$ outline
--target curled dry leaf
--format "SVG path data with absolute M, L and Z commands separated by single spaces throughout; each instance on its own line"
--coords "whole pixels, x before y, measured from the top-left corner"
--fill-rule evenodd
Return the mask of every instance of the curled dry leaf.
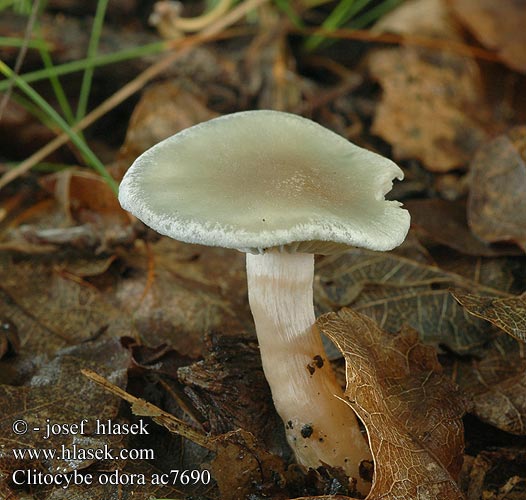
M 114 216 L 114 223 L 129 223 L 129 216 L 120 206 L 114 193 L 105 181 L 98 175 L 86 169 L 76 168 L 70 168 L 57 173 L 48 175 L 41 180 L 42 186 L 52 193 L 67 217 L 78 222 L 85 222 L 96 215 L 100 217 Z
M 40 200 L 43 191 L 34 189 L 30 193 L 28 203 L 24 203 L 24 210 L 18 213 L 19 207 L 11 206 L 6 215 L 11 221 L 0 229 L 0 250 L 12 251 L 29 254 L 53 254 L 61 247 L 80 249 L 83 251 L 92 250 L 97 254 L 108 253 L 118 246 L 131 244 L 145 227 L 129 216 L 120 206 L 113 192 L 105 181 L 98 175 L 86 169 L 70 168 L 41 178 L 40 185 L 52 194 L 54 199 L 48 198 Z
M 489 242 L 510 241 L 516 243 L 526 252 L 526 125 L 510 130 L 507 134 L 499 136 L 479 149 L 471 165 L 471 185 L 468 203 L 468 221 L 474 233 L 483 240 Z
M 373 52 L 369 60 L 369 67 L 372 75 L 381 85 L 383 92 L 371 130 L 392 145 L 396 159 L 418 158 L 432 172 L 445 172 L 466 165 L 478 146 L 483 142 L 487 135 L 481 125 L 487 112 L 480 73 L 474 60 L 444 51 L 434 51 L 409 46 L 393 49 L 384 49 Z M 445 44 L 461 41 L 461 36 L 449 19 L 442 2 L 435 0 L 408 1 L 381 20 L 378 30 L 429 37 L 439 37 L 445 40 Z
M 466 405 L 458 390 L 443 374 L 434 349 L 420 343 L 416 330 L 405 329 L 395 336 L 382 331 L 373 320 L 349 309 L 343 309 L 336 313 L 330 313 L 318 319 L 318 326 L 339 348 L 345 357 L 347 382 L 346 397 L 366 427 L 375 464 L 373 486 L 367 500 L 384 499 L 459 499 L 464 498 L 455 481 L 460 473 L 464 448 L 462 418 Z
M 480 296 L 454 291 L 453 295 L 466 310 L 471 314 L 475 316 L 486 320 L 490 322 L 518 340 L 526 343 L 526 293 L 520 296 L 505 298 Z
M 526 23 L 526 11 L 524 2 L 515 0 L 501 0 L 497 2 L 490 0 L 449 0 L 448 2 L 453 13 L 484 46 L 497 52 L 504 63 L 514 70 L 526 73 L 526 31 L 524 27 Z

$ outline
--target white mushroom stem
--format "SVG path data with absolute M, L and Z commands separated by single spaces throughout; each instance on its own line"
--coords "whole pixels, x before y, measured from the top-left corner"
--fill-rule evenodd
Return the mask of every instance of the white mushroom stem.
M 342 467 L 350 477 L 356 477 L 358 489 L 366 494 L 371 484 L 364 481 L 359 476 L 359 465 L 364 460 L 371 460 L 371 453 L 361 433 L 353 410 L 339 398 L 344 397 L 325 352 L 315 322 L 313 297 L 314 255 L 299 253 L 293 254 L 270 252 L 262 255 L 247 254 L 247 272 L 249 300 L 256 327 L 264 372 L 271 389 L 276 409 L 284 422 L 288 441 L 294 452 L 298 462 L 305 466 L 315 468 L 323 464 Z

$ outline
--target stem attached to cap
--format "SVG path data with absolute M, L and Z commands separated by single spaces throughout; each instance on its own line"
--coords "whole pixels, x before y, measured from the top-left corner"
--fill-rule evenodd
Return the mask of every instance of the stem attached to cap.
M 249 300 L 256 327 L 264 372 L 271 389 L 276 409 L 285 424 L 287 439 L 295 454 L 298 462 L 305 466 L 315 468 L 324 464 L 343 468 L 349 476 L 357 479 L 357 487 L 360 492 L 367 493 L 371 485 L 360 477 L 359 470 L 360 463 L 365 460 L 372 460 L 370 451 L 362 435 L 353 410 L 339 398 L 344 397 L 324 350 L 315 322 L 313 295 L 314 258 L 313 254 L 269 252 L 261 255 L 247 254 L 247 271 Z

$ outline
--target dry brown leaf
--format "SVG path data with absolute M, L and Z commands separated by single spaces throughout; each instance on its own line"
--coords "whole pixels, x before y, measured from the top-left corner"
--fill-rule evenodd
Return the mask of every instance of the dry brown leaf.
M 454 14 L 484 46 L 497 52 L 504 63 L 514 70 L 526 73 L 526 29 L 526 6 L 522 0 L 501 0 L 497 2 L 490 0 L 449 0 L 448 2 Z
M 511 130 L 505 135 L 501 135 L 479 149 L 470 166 L 471 174 L 471 186 L 468 204 L 468 221 L 474 233 L 482 239 L 488 242 L 510 241 L 518 244 L 526 252 L 526 126 L 521 126 Z
M 453 202 L 440 199 L 419 199 L 417 200 L 409 200 L 404 203 L 405 208 L 411 213 L 411 224 L 432 240 L 462 253 L 475 256 L 495 256 L 520 254 L 520 250 L 513 246 L 493 247 L 482 241 L 473 235 L 468 227 L 465 204 L 461 202 Z
M 317 264 L 317 275 L 315 285 L 315 297 L 319 312 L 326 312 L 350 305 L 356 310 L 374 319 L 383 328 L 395 334 L 405 323 L 421 333 L 423 341 L 437 346 L 443 345 L 460 354 L 476 353 L 494 334 L 494 327 L 466 313 L 447 290 L 453 286 L 471 291 L 482 290 L 499 295 L 499 291 L 485 287 L 483 283 L 470 281 L 456 274 L 443 271 L 437 267 L 424 264 L 390 253 L 380 253 L 357 249 L 353 249 L 344 254 L 325 258 Z
M 54 199 L 48 197 L 41 199 L 45 191 L 33 189 L 30 193 L 30 205 L 25 199 L 23 207 L 12 207 L 12 213 L 7 212 L 4 216 L 6 220 L 0 229 L 0 250 L 4 250 L 29 254 L 52 254 L 58 251 L 60 247 L 71 247 L 85 251 L 93 251 L 97 254 L 112 251 L 116 246 L 132 244 L 145 227 L 129 216 L 120 206 L 114 192 L 109 187 L 99 176 L 86 169 L 71 168 L 40 178 L 40 185 L 52 194 Z
M 240 429 L 217 436 L 211 436 L 195 430 L 189 425 L 153 404 L 138 398 L 121 389 L 91 370 L 81 370 L 84 375 L 111 393 L 131 403 L 134 415 L 151 417 L 154 422 L 163 426 L 171 432 L 181 436 L 215 453 L 210 465 L 212 476 L 217 482 L 220 494 L 210 496 L 224 500 L 237 500 L 251 497 L 255 491 L 267 498 L 291 498 L 287 493 L 290 488 L 302 494 L 316 483 L 321 493 L 330 493 L 334 488 L 333 476 L 330 470 L 325 470 L 323 475 L 311 470 L 306 474 L 301 468 L 291 467 L 287 468 L 283 458 L 272 454 L 262 448 L 260 444 L 250 432 Z M 342 487 L 345 493 L 348 488 Z
M 126 278 L 118 281 L 105 297 L 122 310 L 133 315 L 134 324 L 142 338 L 148 345 L 169 344 L 182 354 L 196 357 L 200 355 L 203 347 L 203 334 L 208 331 L 236 332 L 254 329 L 246 297 L 246 280 L 244 255 L 236 251 L 185 244 L 166 237 L 148 247 L 137 245 L 133 251 L 123 253 L 122 257 L 128 268 Z
M 526 496 L 526 453 L 521 450 L 502 448 L 497 450 L 483 451 L 475 457 L 467 456 L 465 471 L 466 500 L 523 500 Z
M 151 147 L 162 140 L 184 129 L 203 121 L 214 118 L 217 114 L 207 109 L 200 98 L 172 81 L 167 81 L 153 84 L 145 90 L 131 117 L 124 144 L 120 153 L 121 159 L 130 163 L 138 156 Z
M 258 34 L 247 49 L 243 51 L 243 56 L 239 66 L 242 82 L 242 91 L 247 102 L 257 100 L 257 109 L 273 109 L 283 111 L 295 111 L 317 90 L 314 83 L 301 76 L 297 72 L 294 58 L 289 50 L 286 26 L 287 21 L 283 17 L 271 15 L 261 17 L 262 23 Z
M 522 293 L 526 288 L 526 269 L 524 257 L 515 257 L 475 258 L 450 251 L 449 249 L 439 248 L 432 254 L 437 264 L 444 272 L 453 273 L 466 279 L 470 282 L 476 283 L 481 285 L 487 289 L 487 293 L 494 295 L 499 295 L 489 290 L 491 289 L 506 292 L 511 295 L 517 295 Z
M 53 194 L 68 218 L 80 223 L 92 221 L 96 217 L 112 217 L 112 224 L 130 225 L 130 217 L 120 206 L 115 194 L 106 182 L 100 176 L 89 170 L 77 168 L 70 168 L 60 172 L 49 175 L 41 179 L 41 185 Z
M 524 345 L 507 335 L 502 334 L 486 345 L 484 351 L 479 358 L 458 360 L 450 369 L 452 376 L 472 402 L 472 411 L 480 420 L 512 434 L 521 435 L 526 435 L 526 356 L 524 350 Z
M 507 298 L 480 296 L 453 291 L 453 295 L 467 311 L 475 316 L 487 320 L 518 340 L 526 343 L 526 293 L 520 296 Z
M 465 410 L 465 403 L 456 387 L 443 374 L 434 349 L 419 342 L 418 332 L 407 328 L 395 336 L 382 331 L 374 321 L 349 309 L 343 309 L 336 313 L 327 314 L 318 319 L 318 326 L 340 349 L 346 359 L 347 399 L 366 427 L 375 464 L 373 486 L 367 500 L 384 499 L 459 499 L 464 498 L 456 483 L 462 464 L 464 442 L 463 437 L 462 416 Z
M 120 310 L 112 306 L 94 286 L 64 271 L 69 261 L 74 268 L 76 258 L 67 259 L 65 255 L 55 254 L 56 260 L 46 258 L 38 259 L 34 257 L 28 260 L 18 259 L 5 255 L 0 257 L 0 316 L 10 319 L 18 330 L 21 344 L 21 353 L 29 354 L 36 353 L 43 356 L 51 355 L 61 348 L 95 338 L 114 338 L 135 333 L 131 319 Z M 106 267 L 107 260 L 102 258 L 102 269 Z
M 475 61 L 451 53 L 431 51 L 408 46 L 394 49 L 383 49 L 372 53 L 369 60 L 369 67 L 373 77 L 378 81 L 384 91 L 371 130 L 393 146 L 394 156 L 398 159 L 416 158 L 422 161 L 425 167 L 434 172 L 445 172 L 466 165 L 479 145 L 486 139 L 487 133 L 479 123 L 484 123 L 487 111 L 480 74 Z M 442 3 L 437 0 L 420 0 L 405 3 L 383 19 L 377 30 L 390 31 L 442 38 L 446 40 L 459 41 L 461 37 L 449 19 Z

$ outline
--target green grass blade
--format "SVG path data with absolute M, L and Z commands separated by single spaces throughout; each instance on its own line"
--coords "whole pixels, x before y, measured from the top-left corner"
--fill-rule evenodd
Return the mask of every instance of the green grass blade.
M 302 21 L 300 17 L 292 7 L 290 4 L 289 0 L 274 0 L 274 2 L 281 11 L 285 13 L 292 23 L 296 28 L 300 29 L 304 27 L 304 23 Z
M 49 79 L 52 76 L 58 76 L 80 71 L 84 70 L 89 67 L 97 67 L 116 63 L 162 52 L 168 48 L 167 42 L 155 42 L 149 44 L 108 54 L 98 56 L 92 59 L 84 59 L 57 65 L 52 68 L 39 70 L 20 75 L 21 80 L 27 83 L 31 83 L 45 79 Z M 6 90 L 9 85 L 7 81 L 0 81 L 0 92 Z
M 72 110 L 64 90 L 57 76 L 50 73 L 49 79 L 56 97 L 59 105 L 68 123 L 73 124 L 75 120 Z M 41 48 L 39 52 L 45 67 L 48 70 L 54 67 L 54 65 L 49 51 Z M 41 40 L 43 41 L 42 36 L 40 31 L 39 35 Z
M 36 39 L 30 40 L 26 42 L 23 38 L 9 37 L 4 37 L 0 36 L 0 47 L 15 47 L 19 48 L 25 45 L 29 48 L 40 50 L 48 50 L 48 44 L 44 41 Z
M 386 0 L 362 15 L 353 19 L 350 25 L 351 28 L 360 29 L 365 27 L 369 25 L 373 22 L 379 19 L 402 3 L 405 0 Z
M 98 0 L 97 7 L 91 33 L 88 47 L 87 58 L 92 59 L 96 56 L 100 37 L 104 21 L 108 0 Z M 85 69 L 82 81 L 77 109 L 76 118 L 79 121 L 85 116 L 90 93 L 94 70 L 93 65 Z
M 43 124 L 47 127 L 51 129 L 51 122 L 46 114 L 37 106 L 33 102 L 23 95 L 13 93 L 10 97 L 13 101 L 17 103 L 36 118 Z
M 21 15 L 28 15 L 30 14 L 32 9 L 31 2 L 28 0 L 15 0 L 14 5 L 14 11 Z
M 322 24 L 321 29 L 330 31 L 337 29 L 344 25 L 371 2 L 371 0 L 342 0 L 331 12 Z M 327 39 L 321 35 L 312 35 L 305 40 L 304 48 L 308 51 L 312 51 L 318 48 Z
M 108 172 L 105 167 L 85 142 L 67 123 L 38 93 L 17 75 L 2 61 L 0 61 L 0 73 L 10 80 L 45 113 L 50 120 L 68 135 L 70 139 L 86 159 L 90 166 L 101 175 L 113 191 L 118 194 L 118 185 Z
M 0 0 L 0 11 L 4 10 L 12 5 L 16 1 L 14 0 Z

